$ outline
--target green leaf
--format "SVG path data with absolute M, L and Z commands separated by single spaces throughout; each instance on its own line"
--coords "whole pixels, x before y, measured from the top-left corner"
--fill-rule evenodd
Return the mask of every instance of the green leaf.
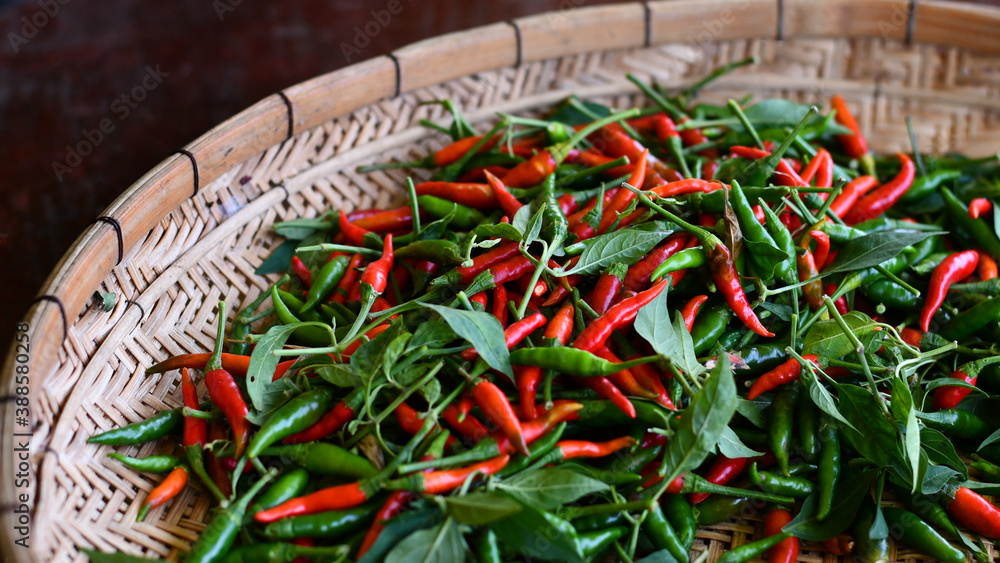
M 528 224 L 532 217 L 532 211 L 531 206 L 525 205 L 519 209 L 511 219 L 510 225 L 521 235 L 522 241 L 525 237 L 523 235 L 527 232 Z
M 522 555 L 549 561 L 562 561 L 572 563 L 583 563 L 583 558 L 579 544 L 576 540 L 576 531 L 570 523 L 558 517 L 534 507 L 525 505 L 519 513 L 492 523 L 491 527 L 501 544 Z
M 962 477 L 960 473 L 948 467 L 940 465 L 932 465 L 927 468 L 919 490 L 924 495 L 933 495 L 939 492 L 950 482 L 955 482 L 960 481 Z
M 525 246 L 529 245 L 539 239 L 544 222 L 544 214 L 545 206 L 541 206 L 537 210 L 531 217 L 525 225 L 522 243 Z M 522 209 L 530 207 L 526 205 Z
M 736 412 L 740 414 L 758 428 L 767 429 L 767 419 L 765 412 L 771 403 L 769 400 L 759 397 L 754 400 L 748 400 L 742 397 L 738 397 L 738 400 Z
M 968 468 L 957 453 L 953 444 L 945 435 L 938 431 L 928 427 L 924 427 L 920 429 L 921 441 L 921 446 L 931 463 L 944 465 L 956 470 L 962 474 L 964 479 L 968 479 Z
M 445 501 L 448 515 L 460 523 L 476 526 L 489 524 L 521 511 L 522 508 L 520 504 L 501 494 L 494 492 L 478 492 L 465 495 L 446 497 Z
M 365 382 L 371 380 L 385 364 L 386 354 L 398 354 L 401 348 L 405 348 L 406 341 L 410 335 L 404 330 L 401 322 L 393 322 L 388 329 L 380 333 L 373 339 L 362 344 L 351 356 L 350 363 L 354 371 L 360 375 Z M 404 336 L 403 343 L 396 343 L 396 348 L 390 350 L 390 344 Z
M 566 101 L 559 105 L 552 114 L 548 116 L 548 121 L 556 121 L 564 123 L 568 125 L 583 125 L 592 122 L 595 118 L 584 113 Z M 612 114 L 612 110 L 608 107 L 594 102 L 584 101 L 578 102 L 585 107 L 597 118 L 601 118 L 606 117 Z
M 868 390 L 855 385 L 834 383 L 839 395 L 839 409 L 844 418 L 851 422 L 854 428 L 846 427 L 841 428 L 842 435 L 847 439 L 852 448 L 878 467 L 887 467 L 896 462 L 902 466 L 902 455 L 895 426 L 883 415 L 875 399 Z M 909 475 L 902 475 L 906 479 Z
M 564 275 L 575 274 L 593 275 L 597 274 L 610 265 L 617 262 L 630 266 L 644 257 L 661 241 L 678 230 L 677 226 L 671 223 L 662 221 L 651 221 L 637 226 L 618 230 L 591 238 L 566 248 L 568 253 L 573 249 L 582 249 L 577 265 Z
M 978 451 L 1000 440 L 1000 428 L 989 435 L 976 450 Z
M 372 547 L 357 563 L 374 563 L 383 561 L 387 553 L 395 547 L 405 538 L 417 530 L 431 527 L 442 520 L 442 514 L 437 506 L 406 511 L 388 521 Z
M 755 104 L 744 109 L 744 114 L 756 129 L 793 127 L 804 119 L 811 106 L 801 104 L 778 98 L 768 98 L 760 101 Z M 736 130 L 742 130 L 742 124 L 738 123 L 732 126 Z M 818 115 L 816 119 L 823 120 Z
M 460 529 L 454 519 L 449 518 L 435 527 L 414 532 L 392 549 L 385 558 L 385 563 L 450 563 L 464 560 L 467 547 Z
M 659 474 L 667 476 L 666 482 L 670 482 L 682 473 L 695 469 L 704 461 L 717 444 L 736 410 L 737 402 L 737 391 L 728 356 L 722 354 L 718 363 L 705 381 L 702 388 L 682 412 L 672 439 L 667 441 L 664 452 L 664 461 Z
M 412 338 L 409 342 L 408 352 L 419 348 L 423 346 L 430 348 L 440 348 L 445 346 L 459 338 L 447 323 L 436 320 L 429 320 L 420 323 L 414 332 Z
M 479 240 L 489 239 L 496 237 L 518 242 L 522 241 L 522 233 L 515 227 L 511 224 L 507 223 L 496 223 L 498 224 L 483 225 L 477 226 L 473 232 Z
M 901 378 L 892 377 L 892 392 L 891 403 L 892 411 L 898 420 L 905 420 L 904 433 L 904 453 L 910 465 L 913 489 L 914 493 L 920 480 L 921 460 L 920 433 L 920 427 L 918 423 L 911 393 L 909 387 Z
M 261 409 L 249 411 L 246 418 L 252 424 L 261 425 L 268 420 L 271 413 L 292 398 L 300 394 L 304 390 L 294 382 L 293 378 L 284 377 L 275 381 L 268 385 L 261 401 Z
M 332 226 L 331 222 L 318 218 L 300 218 L 292 220 L 274 223 L 274 229 L 277 234 L 289 240 L 302 240 L 318 233 L 323 233 L 329 231 Z
M 802 354 L 813 354 L 824 358 L 837 359 L 854 352 L 854 347 L 835 319 L 830 319 L 815 323 L 806 334 L 803 343 Z M 875 329 L 878 325 L 870 317 L 859 311 L 853 310 L 842 316 L 844 320 L 854 334 L 860 340 L 867 350 L 869 346 L 879 334 Z
M 692 339 L 678 310 L 675 325 L 670 324 L 670 316 L 667 305 L 667 297 L 669 288 L 665 288 L 658 296 L 638 311 L 634 325 L 638 334 L 644 338 L 653 348 L 656 353 L 666 357 L 689 376 L 697 376 L 705 372 L 705 367 L 697 361 Z
M 497 484 L 497 488 L 504 491 L 529 505 L 546 510 L 550 510 L 575 501 L 585 495 L 609 489 L 605 483 L 570 470 L 552 467 L 535 471 L 523 472 Z
M 315 371 L 321 378 L 329 383 L 338 387 L 347 388 L 357 387 L 364 384 L 364 380 L 361 374 L 349 363 L 347 364 L 336 364 L 317 368 Z
M 743 443 L 735 432 L 727 425 L 721 435 L 718 445 L 719 453 L 730 459 L 753 457 L 763 455 L 763 452 L 759 452 L 750 448 Z
M 162 558 L 152 559 L 118 552 L 114 553 L 108 553 L 86 548 L 80 548 L 80 551 L 86 554 L 92 563 L 147 563 L 151 561 L 165 561 Z
M 945 233 L 941 231 L 933 232 L 925 232 L 901 230 L 874 232 L 858 238 L 851 239 L 842 247 L 834 261 L 822 271 L 823 276 L 835 273 L 852 271 L 877 266 L 899 255 L 901 251 L 910 246 L 916 244 L 929 237 Z
M 298 242 L 294 240 L 286 240 L 274 249 L 270 255 L 254 272 L 257 275 L 264 275 L 286 271 L 288 269 L 295 252 Z
M 808 368 L 802 368 L 801 377 L 807 388 L 809 397 L 813 404 L 823 412 L 847 426 L 854 429 L 853 425 L 841 415 L 837 406 L 835 399 L 816 377 L 812 373 Z
M 815 516 L 816 494 L 806 498 L 799 513 L 783 530 L 803 540 L 810 541 L 823 541 L 833 537 L 847 529 L 856 519 L 859 507 L 867 495 L 871 482 L 872 473 L 849 469 L 845 469 L 837 482 L 830 512 L 823 521 L 818 521 Z
M 470 311 L 449 308 L 444 306 L 431 304 L 422 304 L 438 313 L 457 335 L 471 343 L 485 362 L 492 368 L 505 374 L 509 377 L 513 378 L 512 368 L 510 363 L 509 352 L 506 347 L 503 327 L 494 316 L 486 312 Z
M 641 559 L 634 562 L 636 563 L 679 563 L 675 557 L 666 549 L 662 549 L 649 554 Z
M 300 324 L 273 325 L 257 342 L 251 355 L 246 378 L 247 392 L 254 407 L 258 412 L 262 411 L 264 396 L 272 382 L 272 377 L 281 358 L 273 354 L 274 351 L 281 350 L 287 340 Z

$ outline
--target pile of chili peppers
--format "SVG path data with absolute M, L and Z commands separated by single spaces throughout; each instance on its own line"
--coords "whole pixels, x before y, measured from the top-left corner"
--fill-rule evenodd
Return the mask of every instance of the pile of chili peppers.
M 174 356 L 146 370 L 153 375 L 180 371 L 183 406 L 91 438 L 91 443 L 122 447 L 179 436 L 179 453 L 138 458 L 107 454 L 137 471 L 167 474 L 128 516 L 180 514 L 175 497 L 191 483 L 220 504 L 184 561 L 204 561 L 704 561 L 709 555 L 696 530 L 736 517 L 763 521 L 757 541 L 736 546 L 719 560 L 795 561 L 801 549 L 885 562 L 891 541 L 945 562 L 987 558 L 984 541 L 1000 539 L 1000 511 L 984 497 L 1000 490 L 1000 280 L 997 276 L 1000 176 L 997 159 L 911 153 L 872 155 L 846 103 L 834 96 L 829 113 L 785 100 L 694 103 L 697 88 L 672 93 L 630 77 L 646 96 L 649 108 L 620 110 L 572 98 L 541 117 L 500 116 L 489 131 L 476 130 L 449 102 L 450 127 L 425 123 L 452 138 L 447 146 L 418 161 L 380 163 L 361 168 L 383 183 L 405 179 L 409 200 L 395 210 L 340 210 L 275 225 L 284 242 L 258 273 L 288 273 L 228 321 L 224 302 L 218 309 L 214 352 Z

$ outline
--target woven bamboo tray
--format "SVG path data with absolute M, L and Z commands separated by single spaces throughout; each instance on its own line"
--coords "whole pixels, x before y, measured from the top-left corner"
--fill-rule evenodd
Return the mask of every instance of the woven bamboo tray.
M 315 216 L 333 206 L 347 209 L 392 205 L 401 200 L 403 173 L 356 174 L 358 163 L 422 157 L 445 139 L 417 124 L 420 119 L 447 120 L 438 106 L 418 105 L 425 100 L 452 98 L 472 120 L 488 120 L 496 111 L 523 112 L 543 108 L 571 94 L 623 106 L 638 102 L 635 89 L 623 76 L 629 71 L 672 87 L 690 84 L 718 65 L 755 55 L 762 62 L 721 79 L 703 97 L 719 100 L 750 93 L 822 104 L 835 92 L 847 97 L 876 151 L 909 150 L 904 117 L 912 115 L 921 150 L 990 154 L 1000 149 L 1000 10 L 946 2 L 893 0 L 682 0 L 588 7 L 539 15 L 434 38 L 291 87 L 260 101 L 164 160 L 121 195 L 77 240 L 46 282 L 23 324 L 31 350 L 12 348 L 0 375 L 2 431 L 0 449 L 0 547 L 4 561 L 83 561 L 79 546 L 154 556 L 175 556 L 199 535 L 208 514 L 209 498 L 192 488 L 136 525 L 138 505 L 156 481 L 106 459 L 107 448 L 85 444 L 87 436 L 181 404 L 177 375 L 146 377 L 143 369 L 169 355 L 210 349 L 216 303 L 223 298 L 234 312 L 271 282 L 252 273 L 279 241 L 269 229 L 276 220 Z M 760 534 L 760 517 L 751 515 L 700 531 L 695 551 L 709 550 L 711 558 Z M 30 426 L 17 421 L 15 375 L 28 370 Z M 29 549 L 15 544 L 19 514 L 13 511 L 23 503 L 31 511 Z M 95 289 L 117 293 L 118 304 L 107 314 L 89 306 Z M 19 482 L 19 447 L 28 440 L 29 483 Z M 126 449 L 131 456 L 164 452 L 165 443 Z M 801 561 L 837 561 L 822 551 L 803 551 Z M 916 554 L 894 550 L 893 560 L 915 560 Z

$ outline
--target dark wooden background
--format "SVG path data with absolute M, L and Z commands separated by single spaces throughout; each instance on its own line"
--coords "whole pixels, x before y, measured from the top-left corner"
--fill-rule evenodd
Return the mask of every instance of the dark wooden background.
M 136 0 L 0 0 L 0 163 L 0 342 L 5 353 L 15 325 L 54 266 L 80 232 L 133 181 L 174 151 L 233 114 L 286 86 L 434 35 L 538 12 L 582 6 L 595 0 L 337 0 L 290 0 L 275 2 L 244 0 L 175 0 L 161 3 Z M 395 1 L 403 11 L 387 20 L 384 12 Z M 999 6 L 1000 0 L 981 0 Z

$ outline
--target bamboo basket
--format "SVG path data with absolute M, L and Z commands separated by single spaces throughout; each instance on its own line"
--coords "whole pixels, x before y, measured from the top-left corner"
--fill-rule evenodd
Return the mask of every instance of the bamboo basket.
M 22 325 L 30 350 L 11 348 L 2 371 L 0 461 L 0 544 L 5 561 L 84 561 L 79 546 L 169 558 L 185 550 L 205 525 L 210 499 L 192 487 L 136 525 L 138 506 L 157 481 L 106 459 L 107 448 L 85 443 L 92 433 L 141 419 L 181 403 L 177 373 L 147 377 L 143 369 L 167 356 L 211 349 L 216 303 L 224 298 L 233 312 L 273 282 L 252 274 L 279 241 L 270 228 L 275 221 L 318 215 L 330 208 L 389 206 L 401 201 L 404 171 L 361 175 L 353 170 L 363 162 L 418 158 L 444 144 L 444 137 L 417 124 L 421 118 L 445 121 L 440 108 L 419 102 L 451 97 L 473 121 L 489 120 L 497 111 L 522 112 L 545 108 L 572 93 L 625 107 L 640 101 L 626 71 L 673 87 L 690 84 L 720 64 L 755 55 L 761 63 L 728 75 L 702 94 L 705 99 L 723 100 L 749 93 L 824 105 L 834 92 L 846 96 L 876 151 L 910 150 L 904 117 L 912 115 L 921 150 L 990 154 L 1000 147 L 1000 10 L 957 3 L 898 0 L 680 0 L 587 7 L 527 17 L 434 38 L 290 87 L 264 99 L 167 158 L 128 189 L 77 240 L 48 279 Z M 749 515 L 699 531 L 695 552 L 709 551 L 710 559 L 761 534 L 761 514 Z M 30 425 L 19 422 L 15 372 L 29 375 Z M 30 548 L 15 545 L 20 505 L 30 510 Z M 108 314 L 90 306 L 94 290 L 117 293 L 119 302 Z M 165 443 L 119 450 L 134 456 L 164 453 Z M 28 485 L 18 482 L 23 442 L 28 441 Z M 801 561 L 837 561 L 829 552 L 803 550 Z M 917 560 L 916 553 L 893 549 L 892 560 Z

